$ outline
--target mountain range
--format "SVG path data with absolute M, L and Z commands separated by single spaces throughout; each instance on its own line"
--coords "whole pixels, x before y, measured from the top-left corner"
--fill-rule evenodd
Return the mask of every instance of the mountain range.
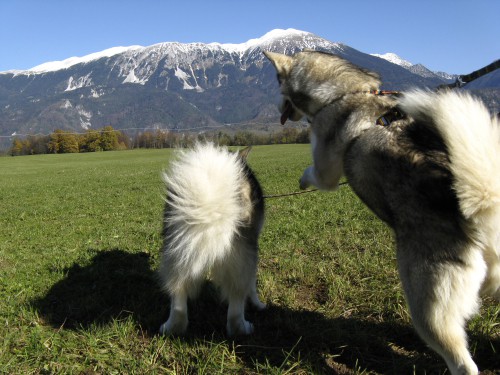
M 412 64 L 393 54 L 369 55 L 344 44 L 331 42 L 308 32 L 290 29 L 271 31 L 263 36 L 240 44 L 198 43 L 185 44 L 169 42 L 148 46 L 117 47 L 82 57 L 75 57 L 63 61 L 46 63 L 25 71 L 12 71 L 0 72 L 0 137 L 18 134 L 47 134 L 59 129 L 78 132 L 110 125 L 117 129 L 158 128 L 176 131 L 190 130 L 197 131 L 250 124 L 276 124 L 280 121 L 277 106 L 280 99 L 274 69 L 261 52 L 265 50 L 289 54 L 308 48 L 337 54 L 360 66 L 375 71 L 381 75 L 384 89 L 401 91 L 413 87 L 435 88 L 439 85 L 453 82 L 456 77 L 445 73 L 432 72 L 420 64 Z M 475 93 L 483 98 L 492 111 L 500 111 L 500 74 L 496 71 L 470 84 Z

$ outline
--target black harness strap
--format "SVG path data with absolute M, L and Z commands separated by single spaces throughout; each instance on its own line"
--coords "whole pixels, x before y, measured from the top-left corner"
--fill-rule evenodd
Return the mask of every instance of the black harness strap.
M 396 107 L 393 107 L 387 112 L 378 118 L 375 122 L 376 125 L 384 126 L 389 126 L 392 122 L 403 119 L 407 116 Z M 396 96 L 400 96 L 402 92 L 396 91 L 373 90 L 368 93 L 379 96 L 389 95 Z
M 383 126 L 389 126 L 392 122 L 406 118 L 406 115 L 399 110 L 398 108 L 394 107 L 388 112 L 383 115 L 377 119 L 375 123 L 378 125 Z
M 469 74 L 464 75 L 460 75 L 454 83 L 450 84 L 441 85 L 437 87 L 437 90 L 459 88 L 470 82 L 483 76 L 495 70 L 500 68 L 500 59 L 499 59 L 488 65 Z M 403 119 L 407 116 L 399 110 L 399 109 L 395 107 L 380 117 L 376 120 L 376 124 L 382 126 L 389 126 L 392 122 Z M 383 91 L 376 90 L 369 92 L 375 95 L 393 95 L 397 96 L 400 95 L 400 92 L 394 91 Z
M 483 76 L 499 68 L 500 68 L 500 58 L 490 64 L 469 74 L 459 76 L 454 83 L 442 85 L 438 86 L 438 90 L 444 89 L 448 89 L 459 88 L 470 82 Z

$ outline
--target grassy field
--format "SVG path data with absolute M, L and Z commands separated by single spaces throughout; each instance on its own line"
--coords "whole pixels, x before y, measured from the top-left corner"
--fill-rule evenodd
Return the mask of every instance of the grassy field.
M 158 289 L 155 273 L 159 257 L 163 187 L 159 176 L 172 154 L 171 150 L 136 150 L 104 153 L 31 156 L 0 158 L 0 335 L 0 373 L 25 374 L 69 373 L 74 374 L 234 374 L 443 374 L 447 371 L 442 360 L 423 344 L 413 330 L 396 271 L 394 246 L 390 231 L 364 207 L 346 185 L 334 193 L 312 193 L 292 197 L 268 199 L 266 222 L 261 239 L 261 253 L 258 275 L 258 291 L 269 308 L 263 312 L 248 311 L 248 317 L 255 325 L 255 335 L 231 340 L 225 336 L 225 305 L 219 301 L 213 286 L 208 281 L 198 301 L 190 303 L 190 325 L 186 337 L 165 338 L 155 334 L 168 315 L 168 298 Z M 301 171 L 311 162 L 307 145 L 256 146 L 248 159 L 267 194 L 296 191 Z M 486 373 L 500 373 L 500 306 L 486 299 L 480 316 L 469 323 L 471 349 L 478 366 Z

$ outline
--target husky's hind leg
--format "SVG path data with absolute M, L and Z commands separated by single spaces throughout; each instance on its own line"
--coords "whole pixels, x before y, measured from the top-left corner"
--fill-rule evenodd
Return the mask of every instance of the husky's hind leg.
M 398 250 L 398 266 L 414 325 L 421 338 L 445 360 L 452 374 L 459 374 L 463 375 L 478 374 L 478 369 L 468 350 L 467 339 L 465 329 L 466 320 L 476 313 L 479 307 L 479 290 L 486 271 L 480 250 L 471 247 L 468 254 L 458 261 L 449 259 L 438 263 L 414 256 L 403 257 Z
M 256 245 L 254 246 L 248 243 L 241 237 L 236 239 L 231 252 L 223 261 L 218 263 L 212 270 L 212 277 L 214 282 L 220 287 L 222 295 L 228 302 L 227 321 L 226 329 L 229 336 L 240 335 L 247 335 L 253 333 L 254 329 L 253 324 L 246 320 L 244 314 L 247 297 L 252 295 L 252 291 L 255 287 L 255 278 L 257 263 Z

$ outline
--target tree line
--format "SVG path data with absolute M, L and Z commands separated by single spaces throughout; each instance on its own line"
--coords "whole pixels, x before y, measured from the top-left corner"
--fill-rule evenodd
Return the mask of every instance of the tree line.
M 70 153 L 89 152 L 119 150 L 129 148 L 129 138 L 121 132 L 113 129 L 110 125 L 98 130 L 87 130 L 84 134 L 75 133 L 58 129 L 49 135 L 30 135 L 23 138 L 14 138 L 10 151 L 11 156 L 37 154 L 60 153 Z
M 188 147 L 198 140 L 211 141 L 222 146 L 237 146 L 294 143 L 309 143 L 309 133 L 307 129 L 284 128 L 278 132 L 260 134 L 249 131 L 239 131 L 231 135 L 222 131 L 217 132 L 198 134 L 173 132 L 160 129 L 140 132 L 130 137 L 121 131 L 113 129 L 110 125 L 98 130 L 88 130 L 83 134 L 66 131 L 58 129 L 49 135 L 30 135 L 23 138 L 15 137 L 10 150 L 11 156 L 56 153 L 74 153 L 121 150 L 137 148 L 171 148 Z

